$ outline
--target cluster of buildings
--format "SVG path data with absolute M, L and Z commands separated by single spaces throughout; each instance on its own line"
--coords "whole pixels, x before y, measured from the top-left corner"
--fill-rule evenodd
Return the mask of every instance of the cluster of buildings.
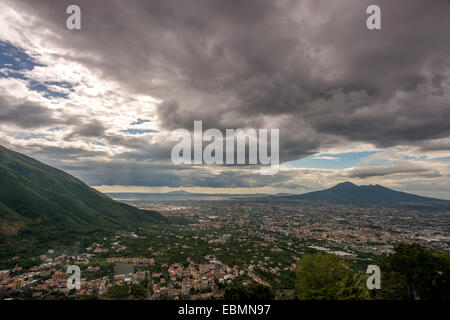
M 47 255 L 42 255 L 38 258 L 42 263 L 24 271 L 19 265 L 10 270 L 4 270 L 0 271 L 0 294 L 6 295 L 11 293 L 22 294 L 27 293 L 33 298 L 44 296 L 61 294 L 65 295 L 69 294 L 70 290 L 67 285 L 67 281 L 68 277 L 66 271 L 68 266 L 74 263 L 87 263 L 95 255 L 86 253 L 75 256 L 70 256 L 63 253 L 59 255 L 55 256 L 53 250 L 49 250 Z M 78 294 L 96 295 L 103 279 L 89 281 L 82 281 L 82 289 Z
M 167 215 L 181 218 L 188 222 L 176 226 L 176 230 L 162 228 L 146 238 L 144 232 L 123 232 L 104 240 L 102 244 L 94 243 L 87 248 L 85 253 L 74 255 L 63 253 L 57 254 L 52 250 L 34 259 L 38 265 L 24 269 L 19 265 L 9 270 L 0 270 L 0 297 L 7 297 L 13 293 L 30 297 L 45 297 L 49 295 L 66 295 L 108 296 L 111 288 L 139 286 L 145 293 L 146 299 L 177 299 L 181 298 L 202 299 L 221 296 L 226 285 L 236 281 L 245 284 L 256 283 L 281 289 L 294 282 L 296 262 L 304 253 L 315 251 L 333 254 L 349 260 L 370 260 L 373 255 L 392 252 L 394 244 L 418 242 L 441 251 L 450 251 L 450 236 L 448 226 L 449 212 L 427 213 L 396 208 L 345 205 L 315 204 L 288 202 L 264 202 L 248 199 L 237 201 L 193 201 L 180 204 L 161 203 L 159 207 L 149 207 Z M 76 264 L 82 267 L 81 289 L 75 292 L 67 288 L 67 266 Z M 133 241 L 146 245 L 133 252 L 136 245 Z M 100 263 L 109 266 L 108 272 L 100 268 Z
M 153 274 L 152 279 L 151 298 L 154 299 L 171 296 L 189 296 L 194 299 L 201 299 L 213 296 L 219 296 L 224 293 L 218 288 L 218 284 L 223 284 L 230 283 L 240 275 L 244 275 L 246 271 L 240 270 L 237 266 L 231 267 L 225 265 L 216 259 L 214 255 L 208 255 L 204 258 L 208 259 L 208 263 L 200 264 L 197 265 L 192 261 L 185 267 L 177 263 L 168 266 L 167 270 L 168 278 L 163 277 L 162 273 Z
M 79 290 L 69 289 L 67 284 L 68 276 L 66 272 L 68 266 L 74 263 L 88 265 L 91 259 L 96 255 L 92 253 L 85 253 L 75 256 L 70 256 L 63 254 L 52 257 L 45 255 L 40 256 L 41 264 L 25 271 L 19 266 L 11 270 L 0 270 L 0 294 L 7 295 L 13 293 L 18 295 L 28 293 L 29 298 L 45 297 L 51 295 L 66 295 L 107 296 L 109 288 L 139 285 L 146 287 L 148 299 L 156 299 L 188 297 L 192 299 L 205 299 L 209 297 L 219 297 L 224 294 L 220 285 L 229 284 L 240 276 L 246 278 L 245 285 L 254 281 L 268 285 L 253 273 L 253 266 L 245 270 L 241 270 L 236 266 L 230 267 L 217 260 L 214 255 L 207 255 L 204 259 L 208 262 L 197 264 L 191 261 L 187 266 L 176 263 L 169 265 L 164 263 L 161 267 L 161 272 L 135 271 L 135 266 L 155 266 L 155 258 L 129 258 L 115 257 L 107 258 L 105 262 L 116 264 L 115 275 L 111 276 L 101 276 L 96 279 L 87 280 L 84 273 L 81 279 L 81 286 Z M 93 272 L 100 271 L 99 267 L 87 266 L 82 272 Z M 53 250 L 48 251 L 53 254 Z
M 201 207 L 198 202 L 183 206 L 176 204 L 166 211 L 160 207 L 156 208 L 167 215 L 187 217 L 193 221 L 188 228 L 202 230 L 210 230 L 211 239 L 205 239 L 212 243 L 223 243 L 222 238 L 214 239 L 214 231 L 224 230 L 228 233 L 232 230 L 240 231 L 245 230 L 247 235 L 266 239 L 270 242 L 276 240 L 279 236 L 293 236 L 297 239 L 330 242 L 343 248 L 350 248 L 357 251 L 379 254 L 392 252 L 393 245 L 400 243 L 419 243 L 438 250 L 450 251 L 450 236 L 448 229 L 449 212 L 427 212 L 398 207 L 368 206 L 361 206 L 345 204 L 312 203 L 276 200 L 269 202 L 259 201 L 255 198 L 236 201 L 204 201 Z

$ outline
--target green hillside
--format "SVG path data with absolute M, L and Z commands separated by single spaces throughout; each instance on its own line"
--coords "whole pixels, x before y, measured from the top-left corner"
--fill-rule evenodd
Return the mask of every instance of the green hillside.
M 46 229 L 68 232 L 87 233 L 103 230 L 128 229 L 150 226 L 156 223 L 165 223 L 166 219 L 157 212 L 143 210 L 124 204 L 116 202 L 70 175 L 62 171 L 44 164 L 34 159 L 0 146 L 0 234 L 5 235 L 19 234 L 21 230 L 39 226 Z

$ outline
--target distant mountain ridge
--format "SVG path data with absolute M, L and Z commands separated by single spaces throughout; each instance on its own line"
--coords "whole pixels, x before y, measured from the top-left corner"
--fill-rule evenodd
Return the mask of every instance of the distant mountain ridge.
M 146 201 L 171 200 L 214 200 L 240 198 L 244 198 L 263 197 L 272 196 L 269 194 L 233 194 L 219 193 L 215 194 L 199 193 L 193 193 L 182 190 L 177 190 L 164 193 L 135 193 L 131 192 L 113 193 L 105 193 L 114 199 L 118 200 L 137 201 Z M 273 196 L 277 196 L 282 194 L 272 195 Z
M 32 225 L 63 232 L 80 232 L 84 233 L 99 230 L 126 229 L 166 222 L 166 218 L 154 211 L 143 210 L 117 202 L 83 183 L 83 182 L 60 170 L 44 164 L 32 158 L 0 146 L 0 235 L 15 234 L 24 227 Z
M 407 204 L 436 205 L 450 208 L 450 201 L 421 196 L 404 192 L 393 190 L 380 185 L 363 185 L 359 186 L 350 182 L 342 182 L 328 189 L 306 193 L 304 194 L 287 196 L 284 198 L 288 199 L 318 201 L 338 203 L 381 204 Z
M 393 190 L 380 185 L 363 185 L 359 186 L 350 182 L 342 182 L 328 189 L 301 194 L 277 193 L 279 194 L 218 194 L 192 193 L 182 190 L 177 190 L 165 193 L 106 193 L 110 196 L 115 199 L 131 201 L 188 200 L 223 200 L 252 198 L 264 200 L 295 200 L 316 201 L 347 204 L 367 204 L 394 205 L 394 204 L 425 207 L 433 207 L 446 208 L 450 209 L 450 201 L 421 196 L 404 192 Z

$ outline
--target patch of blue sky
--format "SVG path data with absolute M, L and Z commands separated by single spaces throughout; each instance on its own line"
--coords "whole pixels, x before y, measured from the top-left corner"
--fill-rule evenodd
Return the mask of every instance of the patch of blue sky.
M 62 98 L 66 99 L 68 98 L 68 94 L 63 92 L 59 92 L 52 90 L 47 86 L 51 84 L 48 82 L 44 82 L 44 83 L 33 80 L 29 80 L 28 85 L 29 90 L 40 92 L 46 98 L 51 98 L 49 97 L 58 98 Z
M 40 139 L 45 139 L 45 136 L 37 134 L 31 133 L 19 133 L 14 136 L 15 139 L 23 140 Z
M 412 156 L 406 155 L 402 158 L 404 158 L 404 160 L 411 160 L 418 161 L 422 161 L 427 159 L 427 156 L 424 155 L 420 156 Z
M 325 169 L 342 169 L 354 167 L 362 160 L 370 155 L 381 152 L 379 151 L 368 151 L 366 152 L 353 152 L 337 154 L 327 154 L 313 155 L 297 160 L 284 163 L 285 166 L 296 168 L 302 168 Z
M 148 133 L 158 133 L 159 131 L 151 129 L 128 129 L 126 130 L 121 130 L 121 132 L 123 132 L 127 133 L 131 135 L 138 135 Z
M 139 125 L 144 123 L 151 122 L 151 120 L 143 119 L 138 118 L 136 121 L 131 123 L 131 125 Z
M 105 146 L 105 144 L 101 142 L 93 142 L 94 145 L 101 146 Z
M 46 81 L 45 84 L 48 85 L 52 85 L 72 90 L 73 89 L 73 85 L 71 83 L 64 81 Z
M 26 77 L 19 71 L 14 70 L 5 68 L 0 68 L 0 78 L 12 78 L 17 79 L 28 80 L 28 78 Z
M 10 42 L 0 41 L 0 68 L 6 68 L 12 70 L 18 71 L 23 70 L 32 70 L 36 66 L 43 66 L 39 64 L 23 50 L 9 43 Z
M 59 131 L 63 128 L 60 127 L 53 127 L 46 130 L 53 132 L 58 131 Z
M 387 159 L 372 159 L 371 162 L 376 164 L 381 163 L 385 163 L 390 162 L 393 160 Z
M 442 157 L 430 159 L 433 160 L 445 162 L 450 162 L 450 156 L 448 157 Z
M 63 92 L 52 90 L 50 86 L 57 86 L 66 89 L 71 89 L 74 87 L 69 82 L 59 81 L 52 81 L 40 82 L 27 78 L 22 71 L 27 71 L 31 70 L 36 66 L 45 66 L 38 63 L 23 50 L 13 45 L 8 42 L 0 41 L 0 78 L 11 78 L 20 79 L 28 81 L 28 86 L 30 90 L 40 92 L 46 98 L 68 98 L 68 94 Z

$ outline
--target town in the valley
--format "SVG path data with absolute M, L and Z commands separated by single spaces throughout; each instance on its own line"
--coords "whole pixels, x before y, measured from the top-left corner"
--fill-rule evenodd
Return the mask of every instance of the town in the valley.
M 249 285 L 255 283 L 270 287 L 279 298 L 288 297 L 294 289 L 296 263 L 304 254 L 320 252 L 337 255 L 346 260 L 352 269 L 362 270 L 382 255 L 389 254 L 396 243 L 417 243 L 442 251 L 450 251 L 449 211 L 436 211 L 430 212 L 399 207 L 364 206 L 286 201 L 270 199 L 247 198 L 245 199 L 157 201 L 128 201 L 139 208 L 157 210 L 170 220 L 168 225 L 157 225 L 151 230 L 122 231 L 109 234 L 93 235 L 92 240 L 76 242 L 71 246 L 51 247 L 35 256 L 12 258 L 12 268 L 0 270 L 0 297 L 5 298 L 12 297 L 39 298 L 150 299 L 205 299 L 222 297 L 226 287 L 234 283 Z M 66 271 L 69 265 L 78 265 L 81 271 L 81 289 L 69 289 L 67 285 L 68 275 Z

